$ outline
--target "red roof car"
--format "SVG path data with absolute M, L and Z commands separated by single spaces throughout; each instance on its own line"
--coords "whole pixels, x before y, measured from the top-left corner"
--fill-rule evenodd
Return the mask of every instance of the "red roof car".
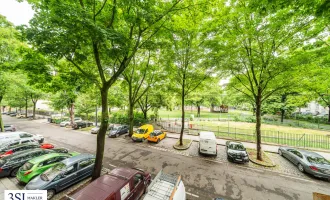
M 47 143 L 44 143 L 40 145 L 40 148 L 47 149 L 51 149 L 55 147 L 51 144 Z
M 95 180 L 84 188 L 79 191 L 68 198 L 72 200 L 120 200 L 125 199 L 133 197 L 129 199 L 138 199 L 145 193 L 148 186 L 151 180 L 150 174 L 143 171 L 139 169 L 123 168 L 116 168 L 109 173 L 102 176 Z

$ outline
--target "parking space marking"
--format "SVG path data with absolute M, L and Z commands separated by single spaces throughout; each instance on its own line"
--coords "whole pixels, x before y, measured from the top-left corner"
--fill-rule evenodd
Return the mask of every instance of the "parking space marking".
M 199 196 L 188 192 L 186 192 L 186 194 L 194 197 L 199 198 Z

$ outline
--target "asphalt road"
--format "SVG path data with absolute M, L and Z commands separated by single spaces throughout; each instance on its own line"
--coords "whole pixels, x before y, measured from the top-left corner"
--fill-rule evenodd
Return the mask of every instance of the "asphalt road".
M 308 200 L 312 199 L 312 193 L 317 192 L 330 195 L 330 184 L 329 182 L 308 177 L 304 178 L 262 169 L 252 168 L 231 163 L 211 160 L 183 155 L 151 145 L 138 143 L 134 143 L 128 139 L 122 136 L 119 138 L 106 138 L 106 142 L 104 156 L 104 167 L 111 169 L 117 166 L 124 167 L 136 167 L 144 169 L 150 172 L 154 176 L 161 169 L 168 173 L 181 175 L 186 187 L 187 197 L 190 200 L 198 199 L 207 200 L 217 197 L 221 197 L 227 200 L 235 199 L 248 200 Z M 45 136 L 46 142 L 50 142 L 58 146 L 62 146 L 76 151 L 94 153 L 96 148 L 96 136 L 85 132 L 71 130 L 46 123 L 46 121 L 42 123 L 23 119 L 15 119 L 4 115 L 4 123 L 13 124 L 17 127 L 18 131 L 25 131 L 37 134 L 41 134 Z M 171 140 L 169 137 L 165 140 Z

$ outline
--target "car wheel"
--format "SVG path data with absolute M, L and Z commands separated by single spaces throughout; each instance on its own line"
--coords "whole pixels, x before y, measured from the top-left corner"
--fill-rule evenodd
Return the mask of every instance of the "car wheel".
M 160 141 L 160 139 L 158 139 L 157 142 L 158 144 Z
M 47 190 L 47 198 L 48 200 L 52 198 L 55 194 L 55 191 L 53 190 Z
M 302 164 L 299 163 L 298 166 L 299 171 L 304 172 L 304 168 L 303 168 Z
M 11 177 L 16 177 L 17 171 L 18 173 L 19 168 L 16 168 L 12 170 L 10 174 Z
M 278 153 L 280 156 L 283 156 L 283 154 L 281 150 L 279 148 Z
M 116 135 L 116 138 L 120 137 L 119 136 L 118 132 Z

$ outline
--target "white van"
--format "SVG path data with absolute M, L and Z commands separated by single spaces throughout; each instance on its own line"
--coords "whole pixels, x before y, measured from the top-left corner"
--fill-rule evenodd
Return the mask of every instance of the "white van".
M 199 133 L 199 153 L 203 154 L 216 155 L 217 155 L 217 143 L 215 135 L 213 132 L 205 132 L 203 131 Z
M 13 132 L 9 133 L 0 133 L 0 145 L 4 144 L 10 141 L 17 140 L 25 138 L 33 139 L 41 143 L 44 141 L 44 137 L 41 135 L 28 133 L 26 132 Z

